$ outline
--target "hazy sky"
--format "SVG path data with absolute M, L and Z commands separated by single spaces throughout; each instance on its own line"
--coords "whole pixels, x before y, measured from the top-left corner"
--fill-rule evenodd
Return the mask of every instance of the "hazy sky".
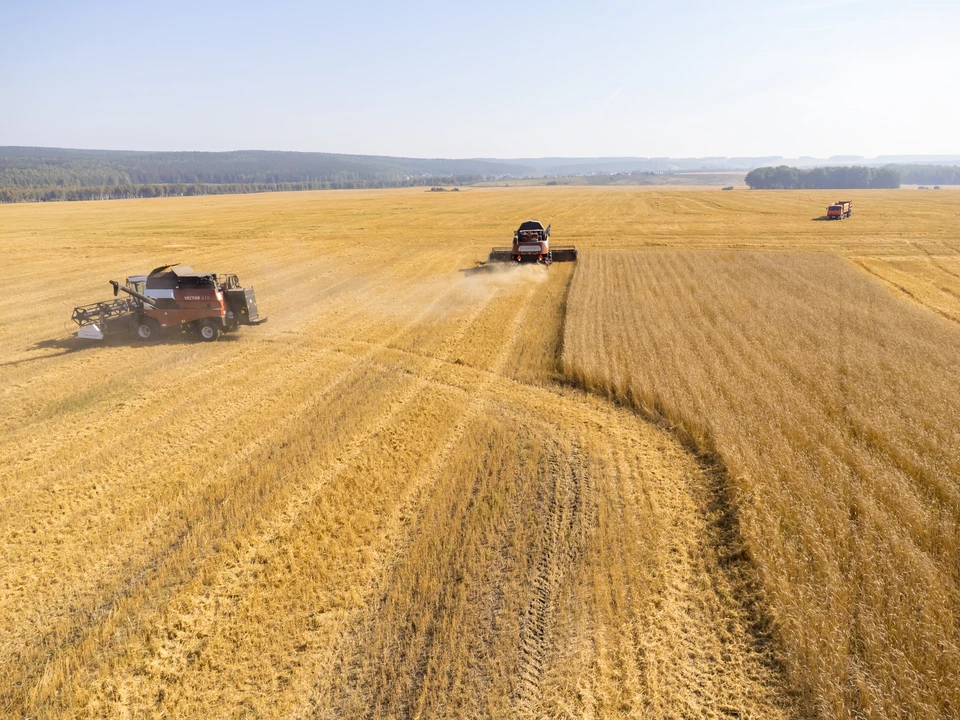
M 551 2 L 335 2 L 62 2 L 0 0 L 0 144 L 159 150 L 279 149 L 434 157 L 798 155 L 960 153 L 960 0 L 629 1 Z

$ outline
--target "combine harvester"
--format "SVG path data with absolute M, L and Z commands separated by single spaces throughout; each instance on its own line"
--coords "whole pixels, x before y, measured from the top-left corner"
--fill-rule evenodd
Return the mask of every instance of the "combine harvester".
M 110 280 L 116 299 L 74 308 L 72 318 L 79 326 L 78 338 L 101 340 L 110 335 L 130 333 L 145 341 L 154 340 L 165 334 L 185 332 L 206 341 L 217 340 L 222 333 L 237 331 L 241 325 L 260 325 L 268 319 L 259 317 L 253 288 L 241 288 L 237 276 L 232 274 L 198 273 L 187 265 L 168 265 L 154 269 L 149 275 L 127 277 L 125 284 Z M 130 297 L 118 298 L 120 290 Z
M 494 247 L 489 254 L 488 263 L 508 263 L 517 264 L 534 262 L 549 266 L 554 262 L 572 262 L 578 259 L 578 249 L 573 246 L 556 246 L 551 248 L 549 243 L 550 229 L 549 225 L 545 228 L 537 219 L 524 221 L 514 235 L 512 247 Z

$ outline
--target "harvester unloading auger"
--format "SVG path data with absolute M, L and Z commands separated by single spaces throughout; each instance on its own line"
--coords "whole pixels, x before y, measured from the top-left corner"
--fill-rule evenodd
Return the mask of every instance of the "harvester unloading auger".
M 551 247 L 549 242 L 550 226 L 544 227 L 541 222 L 534 220 L 524 221 L 514 235 L 512 247 L 494 247 L 489 254 L 488 262 L 493 263 L 499 262 L 517 264 L 531 262 L 543 264 L 548 266 L 554 262 L 572 262 L 578 259 L 578 249 L 574 246 L 557 246 Z
M 115 299 L 74 308 L 72 319 L 80 326 L 79 338 L 102 340 L 107 336 L 126 332 L 135 333 L 141 340 L 153 340 L 165 333 L 187 332 L 207 341 L 216 340 L 222 333 L 237 331 L 241 325 L 260 325 L 268 320 L 259 316 L 254 289 L 241 287 L 237 276 L 232 274 L 200 273 L 185 265 L 167 265 L 155 269 L 147 276 L 129 276 L 124 284 L 111 280 Z M 120 290 L 130 297 L 118 297 Z

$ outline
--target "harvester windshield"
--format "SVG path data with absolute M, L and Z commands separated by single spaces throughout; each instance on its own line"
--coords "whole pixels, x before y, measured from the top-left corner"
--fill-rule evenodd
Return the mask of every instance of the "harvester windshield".
M 143 294 L 146 288 L 147 275 L 138 275 L 136 276 L 129 276 L 126 280 L 126 285 L 137 292 Z

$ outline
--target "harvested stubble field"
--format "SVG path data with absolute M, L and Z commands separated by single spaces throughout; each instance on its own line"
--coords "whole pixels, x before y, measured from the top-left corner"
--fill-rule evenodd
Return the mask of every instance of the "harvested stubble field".
M 336 192 L 0 207 L 0 497 L 0 714 L 18 717 L 666 717 L 949 716 L 957 713 L 957 497 L 958 193 L 854 192 L 854 217 L 839 224 L 814 221 L 833 194 L 550 188 L 509 190 Z M 270 323 L 210 345 L 190 343 L 79 345 L 66 326 L 72 305 L 106 297 L 107 281 L 172 261 L 237 274 L 256 291 Z M 538 216 L 584 250 L 581 265 L 461 274 L 527 216 Z

